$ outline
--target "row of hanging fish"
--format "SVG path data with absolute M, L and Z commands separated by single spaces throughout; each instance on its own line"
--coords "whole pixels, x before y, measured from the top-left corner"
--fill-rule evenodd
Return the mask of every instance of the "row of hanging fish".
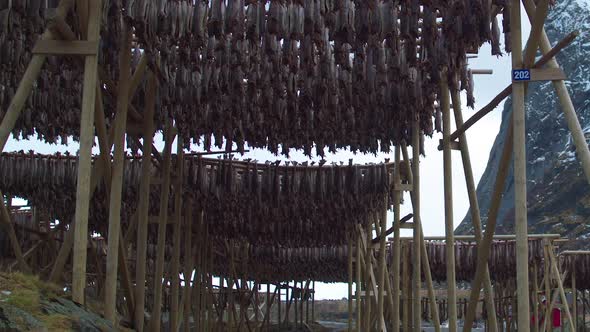
M 149 65 L 159 78 L 156 121 L 158 129 L 163 129 L 163 117 L 174 117 L 185 142 L 199 141 L 206 147 L 236 144 L 240 150 L 246 146 L 266 148 L 275 153 L 288 154 L 290 148 L 300 149 L 310 156 L 314 147 L 317 154 L 349 147 L 352 151 L 369 152 L 387 151 L 402 140 L 409 141 L 413 119 L 419 117 L 421 131 L 428 136 L 440 127 L 439 93 L 440 69 L 448 67 L 451 86 L 468 91 L 467 105 L 473 106 L 473 79 L 467 66 L 466 53 L 476 51 L 484 42 L 492 42 L 494 53 L 499 54 L 499 26 L 486 1 L 481 0 L 431 1 L 332 0 L 271 0 L 155 1 L 139 0 L 118 2 L 107 0 L 103 2 L 99 63 L 101 79 L 117 83 L 119 54 L 121 50 L 133 52 L 132 67 L 136 67 L 142 54 L 148 58 Z M 36 134 L 48 142 L 66 142 L 69 135 L 78 140 L 82 89 L 83 59 L 50 56 L 15 128 L 14 134 L 26 137 Z M 8 46 L 0 50 L 0 117 L 7 108 L 31 57 L 31 50 L 44 28 L 57 1 L 0 1 L 0 43 Z M 130 51 L 121 42 L 122 19 L 133 27 L 137 42 Z M 112 122 L 116 93 L 108 88 L 103 92 L 107 122 Z M 145 107 L 146 86 L 143 81 L 132 104 L 141 114 Z M 79 34 L 77 15 L 68 15 L 67 20 L 75 33 Z M 509 23 L 504 13 L 503 30 L 509 35 Z M 509 5 L 497 0 L 500 10 Z
M 210 234 L 223 236 L 230 239 L 240 239 L 261 245 L 282 245 L 293 247 L 345 244 L 347 231 L 358 223 L 365 223 L 369 215 L 385 209 L 384 197 L 389 197 L 392 189 L 390 181 L 393 168 L 391 164 L 309 166 L 305 164 L 279 166 L 278 164 L 222 160 L 186 156 L 184 165 L 183 198 L 192 195 L 195 208 L 202 208 Z M 62 220 L 71 221 L 74 213 L 77 172 L 77 160 L 74 156 L 64 155 L 49 156 L 24 153 L 4 153 L 0 158 L 0 187 L 5 193 L 24 198 Z M 137 206 L 141 173 L 141 158 L 129 157 L 124 164 L 122 215 L 123 224 L 129 224 Z M 108 196 L 104 185 L 98 185 L 91 202 L 89 225 L 98 233 L 107 235 L 108 205 Z M 156 217 L 160 215 L 159 206 L 161 185 L 151 185 L 149 215 Z M 173 189 L 168 200 L 168 219 L 175 217 Z M 149 225 L 149 234 L 157 233 L 157 222 Z M 150 175 L 161 178 L 155 165 Z M 173 155 L 173 167 L 178 163 Z M 182 211 L 187 210 L 186 203 Z M 95 158 L 94 163 L 101 162 Z
M 246 275 L 248 279 L 269 282 L 282 282 L 288 280 L 304 280 L 311 279 L 324 282 L 341 282 L 347 280 L 347 246 L 303 247 L 253 246 L 252 245 L 240 252 L 241 256 L 235 256 L 236 261 L 235 266 L 238 276 Z M 231 270 L 228 253 L 223 252 L 213 257 L 213 270 L 216 275 L 230 275 Z
M 515 278 L 516 274 L 516 243 L 512 240 L 499 240 L 493 242 L 491 248 L 488 266 L 490 271 L 490 275 L 492 280 L 500 281 Z M 473 242 L 455 242 L 455 258 L 456 280 L 472 281 L 475 274 L 477 260 L 477 245 Z M 426 250 L 429 260 L 433 280 L 442 282 L 446 281 L 447 276 L 446 267 L 446 246 L 444 242 L 440 241 L 426 241 Z M 529 260 L 531 262 L 535 261 L 539 263 L 543 260 L 543 240 L 537 239 L 530 239 L 528 243 Z M 393 252 L 389 251 L 389 259 L 391 262 Z M 411 247 L 409 250 L 411 256 Z

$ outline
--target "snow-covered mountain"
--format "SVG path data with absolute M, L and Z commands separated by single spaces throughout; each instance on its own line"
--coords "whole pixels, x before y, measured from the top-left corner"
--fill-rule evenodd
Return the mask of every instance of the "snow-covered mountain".
M 551 82 L 530 83 L 526 103 L 528 220 L 529 224 L 529 233 L 557 233 L 573 238 L 590 238 L 590 185 L 585 180 L 581 166 L 576 158 L 574 146 L 556 95 Z M 576 30 L 580 33 L 573 43 L 560 53 L 557 57 L 558 62 L 565 72 L 568 78 L 566 83 L 580 122 L 590 143 L 590 0 L 558 0 L 556 5 L 549 12 L 545 27 L 549 38 L 553 45 L 569 33 Z M 481 209 L 483 224 L 487 222 L 487 216 L 494 183 L 509 121 L 508 116 L 512 101 L 508 99 L 504 106 L 502 124 L 491 151 L 487 167 L 478 185 L 477 191 Z M 497 233 L 514 233 L 514 205 L 513 170 L 511 164 L 499 215 Z M 468 234 L 472 232 L 471 218 L 469 212 L 456 230 L 457 234 Z

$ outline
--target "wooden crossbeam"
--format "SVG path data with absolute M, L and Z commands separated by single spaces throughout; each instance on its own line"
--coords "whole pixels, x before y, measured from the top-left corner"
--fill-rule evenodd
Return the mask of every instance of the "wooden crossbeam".
M 461 151 L 460 142 L 453 140 L 449 142 L 451 151 L 452 150 L 456 150 Z M 440 151 L 444 150 L 443 149 L 443 140 L 441 139 L 439 139 L 439 144 L 437 149 Z
M 367 284 L 370 284 L 371 289 L 373 293 L 378 293 L 377 284 L 377 279 L 371 266 L 373 264 L 367 264 L 368 260 L 367 259 L 371 257 L 370 251 L 367 245 L 366 240 L 369 235 L 364 231 L 360 225 L 357 225 L 360 236 L 360 243 L 361 249 L 365 251 L 367 257 L 360 255 L 361 260 L 367 268 L 365 274 L 367 279 Z M 377 313 L 380 320 L 384 320 L 383 313 Z M 381 284 L 380 287 L 384 287 Z

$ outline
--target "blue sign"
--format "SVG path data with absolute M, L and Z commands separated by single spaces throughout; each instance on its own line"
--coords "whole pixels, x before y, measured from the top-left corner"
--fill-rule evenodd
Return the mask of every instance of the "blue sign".
M 530 70 L 528 69 L 519 69 L 517 70 L 513 70 L 512 73 L 512 77 L 513 81 L 530 81 L 531 79 Z

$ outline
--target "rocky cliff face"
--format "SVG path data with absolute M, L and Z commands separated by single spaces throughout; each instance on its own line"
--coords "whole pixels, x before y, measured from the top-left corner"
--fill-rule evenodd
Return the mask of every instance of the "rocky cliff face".
M 527 179 L 529 233 L 555 233 L 574 238 L 590 238 L 590 185 L 586 181 L 581 167 L 576 157 L 575 150 L 567 125 L 551 82 L 530 83 L 526 101 Z M 548 15 L 545 28 L 550 40 L 554 44 L 570 32 L 577 30 L 581 33 L 572 44 L 557 56 L 558 62 L 565 72 L 568 78 L 566 83 L 580 122 L 590 143 L 590 3 L 585 0 L 566 0 L 558 2 Z M 495 179 L 509 121 L 511 102 L 509 98 L 504 106 L 501 127 L 490 154 L 487 167 L 478 185 L 477 191 L 481 209 L 483 223 L 487 223 L 487 216 Z M 514 184 L 513 170 L 511 165 L 501 205 L 498 222 L 497 233 L 514 233 Z M 456 230 L 456 234 L 470 234 L 473 229 L 469 212 Z

